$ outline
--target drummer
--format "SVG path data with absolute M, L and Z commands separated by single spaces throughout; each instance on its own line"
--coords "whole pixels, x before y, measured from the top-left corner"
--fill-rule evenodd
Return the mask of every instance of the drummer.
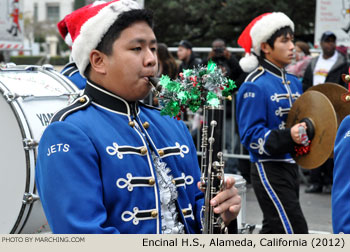
M 161 116 L 157 109 L 137 102 L 150 92 L 149 77 L 154 76 L 157 70 L 157 42 L 152 27 L 152 14 L 148 11 L 140 8 L 134 0 L 116 0 L 108 2 L 99 1 L 77 10 L 65 17 L 66 26 L 72 36 L 73 43 L 72 50 L 73 57 L 81 74 L 87 78 L 85 93 L 70 106 L 57 113 L 45 131 L 40 141 L 36 172 L 37 186 L 44 210 L 53 233 L 199 233 L 201 229 L 201 211 L 203 203 L 203 194 L 198 188 L 200 177 L 196 151 L 191 137 L 184 123 L 167 116 Z M 226 189 L 210 200 L 215 213 L 221 214 L 226 226 L 237 217 L 240 207 L 240 199 L 232 178 L 226 181 Z
M 299 179 L 298 167 L 291 155 L 294 151 L 294 147 L 302 141 L 300 134 L 306 130 L 306 123 L 299 123 L 290 128 L 285 128 L 288 113 L 293 103 L 302 93 L 302 86 L 297 77 L 286 73 L 284 67 L 292 62 L 294 45 L 293 41 L 294 23 L 284 13 L 278 12 L 264 14 L 254 19 L 241 34 L 237 43 L 244 48 L 247 55 L 240 60 L 240 65 L 245 72 L 250 72 L 244 83 L 240 88 L 237 96 L 236 113 L 240 139 L 243 145 L 249 150 L 250 158 L 253 164 L 251 171 L 251 181 L 261 209 L 263 213 L 263 224 L 260 233 L 308 233 L 308 228 L 299 201 Z M 254 52 L 249 51 L 253 48 Z

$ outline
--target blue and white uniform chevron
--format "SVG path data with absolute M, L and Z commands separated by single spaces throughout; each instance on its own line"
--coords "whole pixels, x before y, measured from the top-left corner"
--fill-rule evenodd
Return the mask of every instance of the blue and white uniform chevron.
M 184 225 L 186 233 L 199 233 L 201 228 L 200 219 L 200 211 L 203 204 L 203 194 L 197 187 L 197 183 L 200 179 L 200 171 L 196 152 L 191 135 L 183 122 L 161 115 L 159 110 L 139 103 L 130 103 L 95 84 L 88 81 L 85 90 L 85 95 L 71 106 L 57 113 L 45 131 L 40 142 L 36 170 L 36 179 L 38 190 L 50 227 L 54 233 L 161 233 L 162 229 L 161 207 L 159 186 L 152 153 L 167 165 L 167 170 L 173 179 L 177 194 L 176 206 L 178 210 L 180 219 Z

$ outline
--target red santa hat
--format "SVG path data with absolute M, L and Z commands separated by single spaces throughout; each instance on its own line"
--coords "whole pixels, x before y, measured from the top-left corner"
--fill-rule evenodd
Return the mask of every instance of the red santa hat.
M 57 24 L 59 31 L 61 35 L 72 50 L 72 57 L 79 70 L 80 74 L 84 76 L 84 72 L 89 63 L 90 52 L 96 48 L 108 30 L 116 21 L 121 13 L 131 10 L 140 8 L 136 1 L 132 0 L 114 0 L 109 2 L 101 1 L 96 1 L 89 5 L 83 7 L 69 14 Z
M 245 28 L 238 39 L 238 44 L 243 47 L 246 53 L 245 57 L 242 58 L 239 63 L 242 68 L 244 72 L 250 72 L 255 69 L 259 65 L 258 60 L 256 56 L 260 56 L 260 47 L 262 42 L 267 42 L 275 32 L 284 27 L 290 27 L 294 32 L 294 24 L 288 16 L 283 13 L 279 12 L 274 12 L 270 13 L 265 13 L 259 16 L 252 20 L 250 24 Z M 251 48 L 253 48 L 255 55 L 251 52 Z

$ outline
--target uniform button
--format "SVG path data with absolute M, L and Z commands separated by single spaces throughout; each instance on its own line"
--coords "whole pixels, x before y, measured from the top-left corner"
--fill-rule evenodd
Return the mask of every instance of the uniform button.
M 158 153 L 160 157 L 164 156 L 164 151 L 162 150 L 158 150 Z
M 288 86 L 290 83 L 290 81 L 287 81 Z
M 263 69 L 262 65 L 261 67 L 260 65 L 258 68 L 259 71 L 262 71 Z
M 148 122 L 144 122 L 143 125 L 144 128 L 147 129 L 149 128 L 150 124 Z
M 155 210 L 151 212 L 151 217 L 155 218 L 156 216 L 157 218 L 158 214 L 156 210 Z
M 154 178 L 150 178 L 148 182 L 150 186 L 151 185 L 154 185 L 155 183 L 155 179 Z
M 85 97 L 81 97 L 79 100 L 80 103 L 85 103 L 86 102 L 86 98 Z
M 129 126 L 134 127 L 135 126 L 135 122 L 133 121 L 129 121 L 128 125 L 129 123 Z
M 176 183 L 175 178 L 174 180 L 173 178 L 172 182 L 175 186 Z
M 182 210 L 183 215 L 186 215 L 187 214 L 187 210 L 185 209 Z
M 147 152 L 147 148 L 146 147 L 142 147 L 141 150 L 140 150 L 142 155 L 146 154 Z
M 288 98 L 291 96 L 288 94 L 285 96 Z
M 350 75 L 346 75 L 345 78 L 346 81 L 349 82 L 350 82 Z
M 346 101 L 350 101 L 350 96 L 348 94 L 345 98 Z

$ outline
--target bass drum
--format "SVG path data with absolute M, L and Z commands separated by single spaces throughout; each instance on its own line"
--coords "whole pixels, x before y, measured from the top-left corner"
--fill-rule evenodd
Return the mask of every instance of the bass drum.
M 11 233 L 31 233 L 50 232 L 45 215 L 43 211 L 41 203 L 36 191 L 35 180 L 35 165 L 37 153 L 37 146 L 43 132 L 52 117 L 56 111 L 66 106 L 75 98 L 79 95 L 79 89 L 68 79 L 54 70 L 52 66 L 48 65 L 40 66 L 22 66 L 8 65 L 0 69 L 0 111 L 2 119 L 0 125 L 0 135 L 3 144 L 0 145 L 0 160 L 1 164 L 0 171 L 0 189 L 3 194 L 3 198 L 0 210 L 0 233 L 6 234 Z

